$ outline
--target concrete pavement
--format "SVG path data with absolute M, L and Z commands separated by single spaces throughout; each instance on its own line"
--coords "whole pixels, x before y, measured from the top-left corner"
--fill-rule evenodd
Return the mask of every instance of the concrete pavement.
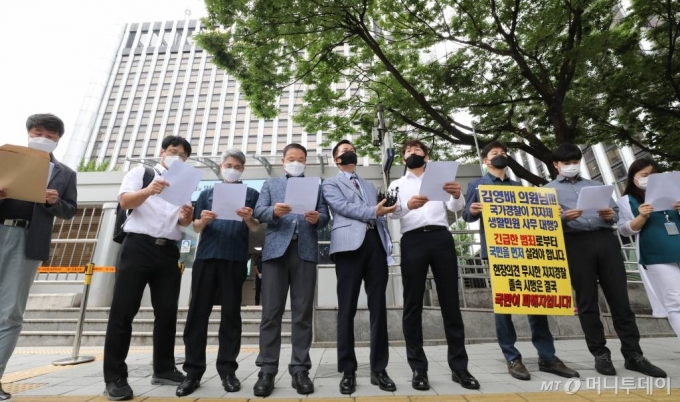
M 530 342 L 518 342 L 517 345 L 532 376 L 531 381 L 519 381 L 510 377 L 498 345 L 494 343 L 473 344 L 467 346 L 470 362 L 469 371 L 482 383 L 479 391 L 466 390 L 452 381 L 446 359 L 446 346 L 429 346 L 425 348 L 430 362 L 429 376 L 432 389 L 428 391 L 414 391 L 410 385 L 411 371 L 406 361 L 404 346 L 391 346 L 388 372 L 397 385 L 397 391 L 392 393 L 382 391 L 370 384 L 368 363 L 369 349 L 365 347 L 356 348 L 359 362 L 357 393 L 344 398 L 337 389 L 342 374 L 336 372 L 336 351 L 332 348 L 312 348 L 311 355 L 313 366 L 310 375 L 314 379 L 315 393 L 306 397 L 299 395 L 291 387 L 286 365 L 290 358 L 290 346 L 283 346 L 281 357 L 281 366 L 274 392 L 269 399 L 277 401 L 347 401 L 364 402 L 507 401 L 557 402 L 568 399 L 572 401 L 680 401 L 680 340 L 674 338 L 643 338 L 642 345 L 645 355 L 654 363 L 668 372 L 669 379 L 661 380 L 650 379 L 624 368 L 618 340 L 613 339 L 608 342 L 618 374 L 615 378 L 601 376 L 593 369 L 593 359 L 582 340 L 556 340 L 557 355 L 567 364 L 581 373 L 581 381 L 570 381 L 551 374 L 539 372 L 536 353 Z M 14 395 L 13 400 L 18 402 L 37 401 L 103 401 L 102 347 L 86 347 L 79 354 L 97 356 L 96 362 L 72 366 L 53 366 L 50 362 L 70 355 L 70 348 L 50 348 L 26 347 L 17 349 L 10 361 L 2 381 L 3 387 Z M 243 381 L 241 392 L 228 394 L 223 390 L 214 365 L 217 348 L 211 345 L 208 349 L 208 368 L 200 388 L 192 395 L 181 400 L 206 402 L 220 398 L 232 398 L 239 401 L 255 400 L 251 392 L 258 372 L 255 362 L 258 350 L 256 346 L 244 346 L 239 357 L 240 365 L 236 375 Z M 138 401 L 180 400 L 175 396 L 175 387 L 151 385 L 151 349 L 147 347 L 133 347 L 128 357 L 129 381 Z M 177 348 L 177 357 L 183 356 L 183 349 Z

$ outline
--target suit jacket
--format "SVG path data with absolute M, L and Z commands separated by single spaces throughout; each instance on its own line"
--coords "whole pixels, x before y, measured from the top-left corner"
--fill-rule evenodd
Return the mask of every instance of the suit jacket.
M 262 260 L 265 261 L 281 257 L 287 249 L 292 239 L 297 221 L 298 235 L 298 252 L 301 259 L 312 262 L 318 262 L 318 235 L 317 230 L 327 226 L 329 219 L 328 208 L 319 190 L 318 199 L 316 209 L 320 214 L 317 224 L 313 226 L 305 220 L 303 215 L 290 213 L 280 218 L 274 217 L 273 211 L 275 203 L 284 203 L 288 177 L 284 176 L 272 178 L 265 180 L 253 215 L 261 222 L 268 223 L 262 253 Z
M 325 180 L 322 186 L 323 195 L 333 214 L 333 225 L 331 235 L 330 254 L 341 252 L 357 250 L 363 243 L 366 233 L 367 222 L 371 220 L 375 221 L 385 251 L 388 257 L 391 255 L 391 242 L 385 216 L 377 217 L 375 207 L 377 203 L 377 191 L 374 185 L 362 178 L 358 178 L 360 185 L 365 195 L 360 192 L 341 170 L 335 177 Z
M 54 221 L 55 217 L 68 220 L 74 217 L 76 213 L 77 203 L 76 173 L 70 168 L 51 157 L 51 161 L 54 165 L 51 177 L 47 188 L 57 190 L 59 194 L 59 200 L 53 205 L 49 205 L 45 203 L 34 203 L 33 214 L 28 231 L 25 253 L 27 258 L 36 260 L 45 261 L 49 259 L 50 246 Z M 0 200 L 0 207 L 4 201 Z

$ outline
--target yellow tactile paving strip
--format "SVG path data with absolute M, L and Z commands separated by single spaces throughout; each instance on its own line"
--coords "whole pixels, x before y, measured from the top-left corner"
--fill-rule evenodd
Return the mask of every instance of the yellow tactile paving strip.
M 288 398 L 284 399 L 278 398 L 266 398 L 266 401 L 283 402 L 566 402 L 621 402 L 680 401 L 680 389 L 673 389 L 677 394 L 671 392 L 671 396 L 665 393 L 648 395 L 644 392 L 633 392 L 629 394 L 621 393 L 617 395 L 612 392 L 586 392 L 569 395 L 561 392 L 545 393 L 522 393 L 475 395 L 408 396 L 385 396 L 346 398 Z M 108 400 L 103 396 L 45 397 L 40 396 L 15 396 L 12 401 L 21 402 L 104 402 Z M 157 402 L 222 402 L 226 401 L 233 402 L 262 402 L 263 398 L 239 399 L 199 398 L 182 398 L 136 397 L 132 401 Z

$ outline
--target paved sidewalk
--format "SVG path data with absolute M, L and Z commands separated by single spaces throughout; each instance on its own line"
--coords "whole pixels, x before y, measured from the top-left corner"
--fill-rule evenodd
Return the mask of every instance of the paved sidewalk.
M 517 381 L 509 375 L 498 345 L 494 343 L 467 345 L 470 358 L 469 371 L 482 383 L 479 391 L 466 390 L 452 381 L 447 363 L 445 346 L 429 346 L 425 348 L 430 361 L 429 376 L 432 388 L 428 391 L 414 391 L 410 385 L 411 371 L 407 363 L 403 346 L 391 347 L 388 372 L 397 385 L 397 391 L 392 393 L 381 391 L 375 386 L 370 385 L 368 362 L 369 348 L 357 348 L 359 363 L 357 392 L 349 397 L 343 397 L 337 390 L 341 375 L 336 372 L 336 350 L 329 348 L 317 348 L 310 350 L 313 366 L 310 375 L 314 378 L 315 392 L 307 397 L 299 395 L 290 387 L 290 377 L 286 369 L 291 350 L 288 345 L 283 348 L 281 358 L 282 364 L 274 392 L 269 399 L 277 401 L 349 401 L 360 402 L 509 401 L 556 402 L 564 400 L 577 401 L 680 401 L 680 341 L 676 338 L 644 338 L 641 343 L 645 354 L 650 360 L 668 372 L 670 379 L 653 381 L 624 368 L 618 340 L 609 340 L 618 377 L 598 376 L 593 367 L 593 359 L 582 340 L 556 341 L 557 354 L 566 364 L 580 372 L 581 382 L 569 382 L 567 387 L 571 390 L 580 385 L 580 389 L 572 396 L 564 391 L 566 379 L 538 371 L 536 352 L 530 342 L 518 342 L 517 347 L 523 354 L 525 363 L 532 374 L 531 381 Z M 53 366 L 50 362 L 70 355 L 70 348 L 27 348 L 17 348 L 2 379 L 3 388 L 14 395 L 13 400 L 18 402 L 35 401 L 103 401 L 102 348 L 85 347 L 80 354 L 97 356 L 96 362 L 72 366 Z M 208 368 L 200 388 L 192 395 L 180 400 L 208 402 L 217 398 L 235 398 L 239 401 L 256 400 L 251 392 L 258 372 L 255 362 L 257 346 L 244 346 L 240 355 L 240 366 L 236 374 L 242 381 L 241 392 L 228 394 L 223 390 L 214 365 L 217 348 L 211 345 L 208 350 Z M 139 401 L 179 400 L 175 395 L 175 387 L 150 385 L 151 367 L 151 349 L 147 347 L 133 347 L 127 360 L 130 371 L 129 381 Z M 177 349 L 177 357 L 183 356 L 183 349 Z

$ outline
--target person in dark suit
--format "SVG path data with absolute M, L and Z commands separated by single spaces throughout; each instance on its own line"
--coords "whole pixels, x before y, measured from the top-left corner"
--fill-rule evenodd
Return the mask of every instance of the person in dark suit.
M 28 147 L 49 153 L 53 166 L 46 192 L 44 203 L 36 203 L 7 198 L 9 189 L 0 187 L 0 378 L 2 378 L 8 361 L 14 350 L 21 330 L 30 287 L 41 262 L 49 259 L 50 246 L 54 217 L 69 220 L 75 216 L 77 205 L 76 173 L 65 165 L 57 161 L 52 154 L 65 131 L 63 121 L 53 114 L 34 114 L 27 119 L 26 126 L 28 133 Z M 10 399 L 11 395 L 3 390 L 0 383 L 0 401 Z
M 311 362 L 309 355 L 312 338 L 312 323 L 318 259 L 318 230 L 327 225 L 329 220 L 328 208 L 319 191 L 316 209 L 303 214 L 293 214 L 289 205 L 284 203 L 287 183 L 289 177 L 301 177 L 304 173 L 307 154 L 306 147 L 293 143 L 284 148 L 282 161 L 286 175 L 269 179 L 264 183 L 255 209 L 255 218 L 262 223 L 268 223 L 262 254 L 263 265 L 262 288 L 262 317 L 259 342 L 260 352 L 255 363 L 261 369 L 253 389 L 255 396 L 266 397 L 273 393 L 275 376 L 278 370 L 281 342 L 281 324 L 289 288 L 291 297 L 292 339 L 292 353 L 289 371 L 292 377 L 292 385 L 299 394 L 311 394 L 315 389 L 309 374 Z
M 391 240 L 388 230 L 385 215 L 395 211 L 398 206 L 384 207 L 386 199 L 377 204 L 377 191 L 373 184 L 356 175 L 357 156 L 355 146 L 349 140 L 342 140 L 333 148 L 333 157 L 340 171 L 335 177 L 325 180 L 322 186 L 323 195 L 333 215 L 333 229 L 331 233 L 330 254 L 335 263 L 337 282 L 338 308 L 337 339 L 338 371 L 344 374 L 339 386 L 342 394 L 355 393 L 357 362 L 354 347 L 354 322 L 362 280 L 365 284 L 370 314 L 371 341 L 370 354 L 371 383 L 386 391 L 396 391 L 396 386 L 385 371 L 389 358 L 386 307 L 386 291 L 388 279 L 388 259 L 391 253 Z

